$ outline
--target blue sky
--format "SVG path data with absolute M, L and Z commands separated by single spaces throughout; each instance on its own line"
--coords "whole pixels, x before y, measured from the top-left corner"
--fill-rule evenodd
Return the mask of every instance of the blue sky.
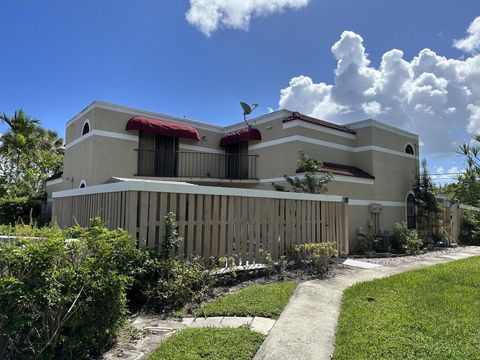
M 258 115 L 283 105 L 330 120 L 341 122 L 364 119 L 366 114 L 353 105 L 349 111 L 342 114 L 304 105 L 304 87 L 300 96 L 289 82 L 300 75 L 308 77 L 314 85 L 320 83 L 333 84 L 342 76 L 334 73 L 338 62 L 331 49 L 345 30 L 350 30 L 340 45 L 365 47 L 370 62 L 366 67 L 378 69 L 384 53 L 392 49 L 403 50 L 403 59 L 409 62 L 425 47 L 446 58 L 463 60 L 477 56 L 476 47 L 467 50 L 452 46 L 454 40 L 465 38 L 468 27 L 480 13 L 479 0 L 365 1 L 351 0 L 347 1 L 299 0 L 296 9 L 293 0 L 279 10 L 265 11 L 261 8 L 262 0 L 252 1 L 252 8 L 244 10 L 253 17 L 237 26 L 226 21 L 207 35 L 202 30 L 202 20 L 188 22 L 185 15 L 197 1 L 165 1 L 87 0 L 74 2 L 60 1 L 16 1 L 0 2 L 2 21 L 0 36 L 3 52 L 0 58 L 0 111 L 9 114 L 20 107 L 63 136 L 65 122 L 95 99 L 103 100 L 219 124 L 228 124 L 242 120 L 238 101 L 243 100 L 260 104 Z M 362 103 L 362 110 L 367 107 L 383 121 L 392 120 L 393 125 L 417 131 L 427 139 L 429 126 L 417 126 L 415 117 L 409 112 L 409 122 L 403 122 L 400 113 L 389 114 L 382 110 L 389 107 L 376 98 Z M 424 153 L 429 158 L 431 170 L 461 167 L 460 159 L 454 156 L 451 145 L 441 149 L 428 143 Z M 457 117 L 464 117 L 463 122 L 449 123 L 447 117 L 441 125 L 453 128 L 452 139 L 457 142 L 467 139 L 471 132 L 465 131 L 469 116 L 473 117 L 477 98 L 469 99 L 470 112 L 457 110 Z M 222 9 L 223 0 L 211 0 L 221 10 L 228 13 L 229 9 Z M 195 15 L 201 20 L 203 14 L 200 7 Z M 311 99 L 320 102 L 326 99 L 317 96 Z M 335 105 L 349 100 L 337 98 Z M 420 114 L 418 122 L 427 120 Z M 351 34 L 361 35 L 361 41 Z M 476 71 L 471 77 L 480 76 Z M 6 128 L 0 124 L 0 132 Z

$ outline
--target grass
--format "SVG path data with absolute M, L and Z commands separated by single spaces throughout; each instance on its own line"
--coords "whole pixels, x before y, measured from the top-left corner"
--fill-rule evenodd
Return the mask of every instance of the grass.
M 223 296 L 203 305 L 196 313 L 199 316 L 259 316 L 273 318 L 278 318 L 292 295 L 296 286 L 294 282 L 288 281 L 273 284 L 259 285 L 258 284 L 249 286 L 235 293 Z
M 198 360 L 202 359 L 217 360 L 231 359 L 240 360 L 251 360 L 264 340 L 264 335 L 250 330 L 246 327 L 238 328 L 192 328 L 184 330 L 174 335 L 161 344 L 148 358 L 148 360 Z
M 334 355 L 334 360 L 353 359 L 437 359 L 480 359 L 480 256 L 405 273 L 378 280 L 355 285 L 345 291 L 342 303 Z

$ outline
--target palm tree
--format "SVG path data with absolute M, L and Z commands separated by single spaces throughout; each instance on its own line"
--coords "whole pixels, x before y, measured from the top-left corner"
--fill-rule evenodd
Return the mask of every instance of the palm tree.
M 14 193 L 22 192 L 28 192 L 23 196 L 38 196 L 45 192 L 45 179 L 54 173 L 59 171 L 62 165 L 64 152 L 63 145 L 63 141 L 55 131 L 43 129 L 40 125 L 39 121 L 30 117 L 21 109 L 15 111 L 13 116 L 10 117 L 5 114 L 0 115 L 0 122 L 7 124 L 9 128 L 0 138 L 0 156 L 5 161 L 9 162 L 8 166 L 4 166 L 0 175 L 0 183 L 8 184 L 15 189 Z

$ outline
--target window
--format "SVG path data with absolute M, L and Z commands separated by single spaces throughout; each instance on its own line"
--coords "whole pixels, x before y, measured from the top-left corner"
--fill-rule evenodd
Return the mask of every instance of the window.
M 407 228 L 410 229 L 415 229 L 416 227 L 416 214 L 415 203 L 415 199 L 414 195 L 410 193 L 407 197 L 406 211 L 407 221 Z
M 407 144 L 405 148 L 405 153 L 412 155 L 415 155 L 414 152 L 413 146 L 409 144 Z
M 87 184 L 86 186 L 86 182 L 83 178 L 80 182 L 79 188 L 86 188 Z
M 140 131 L 139 136 L 138 163 L 138 175 L 143 176 L 176 177 L 178 173 L 178 138 L 174 137 L 148 133 Z
M 89 133 L 90 129 L 90 125 L 88 120 L 86 120 L 83 126 L 82 131 L 82 136 L 88 133 Z
M 227 145 L 225 148 L 227 156 L 226 159 L 226 177 L 229 179 L 235 179 L 248 178 L 248 140 L 243 142 Z

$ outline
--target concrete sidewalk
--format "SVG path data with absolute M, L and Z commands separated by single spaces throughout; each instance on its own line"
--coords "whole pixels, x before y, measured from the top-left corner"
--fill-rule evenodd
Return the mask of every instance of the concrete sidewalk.
M 452 254 L 414 261 L 397 265 L 383 266 L 371 269 L 360 269 L 356 272 L 338 276 L 330 279 L 309 281 L 299 284 L 289 303 L 272 329 L 253 360 L 269 359 L 276 360 L 308 359 L 323 360 L 330 360 L 334 350 L 335 334 L 343 291 L 347 288 L 356 283 L 376 279 L 403 272 L 449 261 L 462 259 L 474 256 L 480 256 L 480 247 L 469 247 Z

